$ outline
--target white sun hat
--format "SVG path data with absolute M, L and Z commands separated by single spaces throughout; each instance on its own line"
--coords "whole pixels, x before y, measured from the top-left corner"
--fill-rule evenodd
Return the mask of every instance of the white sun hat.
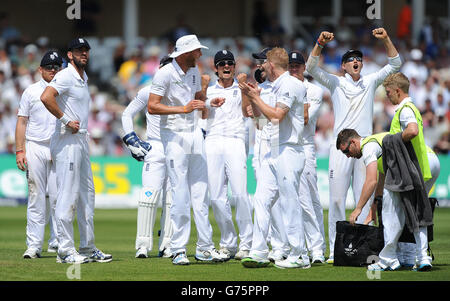
M 208 47 L 201 45 L 196 35 L 187 35 L 180 37 L 176 42 L 175 51 L 170 55 L 171 58 L 175 58 L 182 54 L 195 50 L 200 48 L 209 49 Z

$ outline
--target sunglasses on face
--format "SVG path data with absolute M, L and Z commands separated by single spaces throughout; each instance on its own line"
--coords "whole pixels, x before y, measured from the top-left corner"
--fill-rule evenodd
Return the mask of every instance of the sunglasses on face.
M 355 56 L 347 58 L 346 63 L 351 62 L 355 59 L 359 62 L 362 62 L 362 58 L 360 57 L 356 57 Z
M 231 66 L 235 65 L 235 62 L 231 60 L 227 60 L 225 61 L 221 61 L 216 64 L 216 66 L 224 67 L 226 65 Z
M 343 150 L 341 151 L 345 154 L 348 154 L 349 152 L 349 148 L 351 144 L 351 142 L 350 140 L 346 148 Z
M 53 70 L 58 71 L 61 69 L 61 66 L 57 65 L 47 65 L 43 67 L 45 70 L 49 71 Z

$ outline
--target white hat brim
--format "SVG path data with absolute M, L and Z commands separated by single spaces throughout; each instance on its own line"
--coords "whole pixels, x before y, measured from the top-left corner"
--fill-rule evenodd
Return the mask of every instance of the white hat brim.
M 179 56 L 179 55 L 193 51 L 197 49 L 203 48 L 204 49 L 209 49 L 208 47 L 201 45 L 193 45 L 195 46 L 179 51 L 174 52 L 168 57 L 175 58 Z

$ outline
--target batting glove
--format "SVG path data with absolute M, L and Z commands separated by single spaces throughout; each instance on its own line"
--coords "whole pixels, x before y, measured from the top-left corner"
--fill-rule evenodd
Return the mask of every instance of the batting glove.
M 123 137 L 122 139 L 125 144 L 130 151 L 133 157 L 134 158 L 138 161 L 142 161 L 145 159 L 144 158 L 151 149 L 152 148 L 150 144 L 139 139 L 139 138 L 134 131 L 133 131 Z

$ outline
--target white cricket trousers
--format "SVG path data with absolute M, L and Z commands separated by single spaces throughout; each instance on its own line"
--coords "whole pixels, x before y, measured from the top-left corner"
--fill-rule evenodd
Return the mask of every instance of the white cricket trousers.
M 329 226 L 329 239 L 330 257 L 334 257 L 334 248 L 336 233 L 336 221 L 346 221 L 345 211 L 347 194 L 351 183 L 355 202 L 358 202 L 365 179 L 366 168 L 362 159 L 349 158 L 339 150 L 337 150 L 335 144 L 330 146 L 329 159 Z M 369 212 L 373 199 L 373 194 L 364 207 L 356 222 L 359 223 L 363 223 Z
M 207 171 L 206 160 L 204 154 L 204 144 L 203 135 L 199 127 L 193 132 L 180 132 L 162 131 L 161 136 L 165 151 L 168 176 L 169 176 L 172 193 L 172 205 L 170 209 L 170 215 L 172 222 L 173 233 L 170 247 L 173 254 L 186 251 L 186 247 L 189 241 L 191 226 L 191 219 L 190 210 L 191 204 L 193 209 L 194 219 L 198 235 L 197 250 L 201 251 L 210 250 L 214 247 L 212 240 L 212 227 L 209 221 L 209 202 L 207 199 Z
M 164 148 L 161 140 L 151 139 L 147 141 L 152 147 L 149 153 L 145 156 L 142 171 L 142 183 L 143 187 L 148 188 L 155 192 L 162 191 L 159 195 L 162 197 L 155 200 L 155 211 L 158 204 L 161 200 L 162 210 L 166 210 L 165 205 L 167 191 L 170 189 L 166 168 L 166 159 L 164 153 Z M 145 233 L 140 233 L 140 225 L 146 222 L 151 222 L 148 218 L 144 218 L 144 220 L 140 220 L 143 216 L 139 212 L 141 209 L 138 205 L 138 221 L 137 222 L 138 226 L 135 247 L 137 250 L 141 247 L 145 247 L 149 250 L 151 250 L 152 243 L 148 240 L 154 236 Z M 165 222 L 171 223 L 170 220 L 166 221 L 161 217 L 161 228 L 163 232 Z M 154 225 L 151 225 L 150 231 L 153 231 Z M 149 213 L 152 214 L 151 212 L 143 212 L 143 214 Z M 160 239 L 160 244 L 162 243 L 162 239 Z M 161 233 L 161 237 L 163 237 L 163 233 Z
M 80 236 L 80 252 L 87 252 L 91 251 L 95 248 L 94 239 L 94 221 L 95 193 L 90 159 L 88 146 L 87 135 L 82 133 L 78 133 L 74 134 L 67 132 L 51 140 L 51 151 L 55 166 L 57 181 L 57 201 L 55 214 L 57 223 L 58 249 L 59 256 L 63 257 L 75 250 L 74 240 L 73 225 L 76 210 L 77 213 L 77 219 Z
M 280 202 L 282 217 L 288 243 L 289 243 L 290 251 L 288 258 L 291 260 L 297 260 L 306 250 L 303 228 L 303 221 L 301 209 L 299 202 L 298 191 L 300 177 L 304 167 L 305 161 L 305 157 L 301 146 L 280 145 L 278 150 L 279 154 L 272 156 L 272 152 L 267 154 L 258 171 L 258 181 L 256 191 L 254 198 L 254 209 L 255 211 L 252 246 L 250 256 L 254 256 L 262 258 L 267 258 L 269 252 L 267 244 L 267 238 L 270 225 L 271 209 L 275 202 Z
M 208 174 L 208 184 L 211 202 L 215 218 L 221 232 L 220 246 L 233 250 L 237 250 L 237 236 L 232 217 L 231 206 L 227 196 L 228 181 L 230 184 L 233 197 L 236 201 L 236 220 L 239 230 L 239 236 L 240 240 L 239 247 L 240 250 L 250 250 L 251 244 L 253 227 L 252 216 L 252 207 L 248 197 L 247 184 L 247 172 L 245 143 L 243 139 L 224 137 L 212 136 L 205 139 L 205 150 L 207 162 Z
M 323 209 L 321 205 L 317 185 L 317 174 L 316 169 L 317 167 L 315 151 L 315 144 L 308 144 L 303 146 L 306 160 L 305 162 L 305 166 L 300 179 L 299 191 L 300 203 L 302 208 L 303 216 L 304 228 L 308 250 L 312 256 L 323 256 L 325 252 L 326 248 L 323 215 Z
M 400 237 L 404 227 L 406 219 L 405 208 L 400 196 L 400 193 L 384 189 L 382 207 L 383 231 L 385 244 L 384 247 L 379 254 L 380 264 L 383 268 L 390 267 L 400 264 L 397 255 L 398 240 Z M 428 261 L 431 262 L 431 258 L 427 254 L 428 241 L 427 236 L 427 227 L 420 227 L 419 230 L 413 233 L 416 243 L 416 257 L 418 262 Z
M 397 254 L 398 258 L 401 263 L 408 264 L 412 265 L 416 263 L 416 244 L 412 243 L 398 242 L 398 250 Z M 440 171 L 440 163 L 436 153 L 427 153 L 431 174 L 432 178 L 425 182 L 425 187 L 428 195 L 429 194 L 439 175 Z
M 29 196 L 28 197 L 27 212 L 26 243 L 28 248 L 35 249 L 41 252 L 45 233 L 45 226 L 50 218 L 50 223 L 55 221 L 54 216 L 56 201 L 56 183 L 55 170 L 51 160 L 50 148 L 48 142 L 42 142 L 26 140 L 27 175 Z M 51 232 L 55 231 L 55 224 L 50 224 Z M 47 188 L 49 197 L 48 202 L 46 197 L 47 193 Z

